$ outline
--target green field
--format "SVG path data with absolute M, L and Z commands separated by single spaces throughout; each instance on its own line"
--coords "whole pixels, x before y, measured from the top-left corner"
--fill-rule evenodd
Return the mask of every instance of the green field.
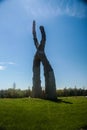
M 0 130 L 80 130 L 81 127 L 87 126 L 87 98 L 85 97 L 64 97 L 60 98 L 59 102 L 53 102 L 45 100 L 28 98 L 18 99 L 0 99 Z

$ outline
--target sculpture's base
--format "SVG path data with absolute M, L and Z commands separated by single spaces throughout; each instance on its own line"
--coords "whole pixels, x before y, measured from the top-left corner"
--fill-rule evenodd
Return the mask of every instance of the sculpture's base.
M 58 99 L 56 98 L 48 98 L 50 99 L 46 98 L 48 99 L 45 98 L 45 100 L 49 100 L 54 102 L 58 102 Z
M 42 98 L 42 88 L 40 87 L 32 87 L 32 97 L 35 98 Z

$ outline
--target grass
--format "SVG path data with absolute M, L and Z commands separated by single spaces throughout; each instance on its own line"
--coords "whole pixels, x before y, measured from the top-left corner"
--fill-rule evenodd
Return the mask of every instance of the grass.
M 80 130 L 81 127 L 87 126 L 87 98 L 85 97 L 64 97 L 60 98 L 59 102 L 53 102 L 45 100 L 28 98 L 18 99 L 0 99 L 0 130 Z

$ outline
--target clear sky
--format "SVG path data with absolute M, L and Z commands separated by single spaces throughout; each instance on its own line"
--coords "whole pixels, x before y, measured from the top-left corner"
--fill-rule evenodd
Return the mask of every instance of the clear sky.
M 32 87 L 32 75 L 33 77 L 32 68 L 34 55 L 36 51 L 33 40 L 32 35 L 32 22 L 35 18 L 36 22 L 36 26 L 38 39 L 40 40 L 40 35 L 39 26 L 42 25 L 45 27 L 46 35 L 47 38 L 45 50 L 47 57 L 54 70 L 56 80 L 56 84 L 57 88 L 72 87 L 76 86 L 75 85 L 79 88 L 85 86 L 87 89 L 87 4 L 83 2 L 81 1 L 83 0 L 0 0 L 0 89 L 6 89 L 12 87 L 12 86 L 15 81 L 17 89 L 18 88 L 24 89 L 28 88 L 28 86 Z M 41 65 L 41 74 L 42 86 L 45 86 L 44 85 L 43 69 Z

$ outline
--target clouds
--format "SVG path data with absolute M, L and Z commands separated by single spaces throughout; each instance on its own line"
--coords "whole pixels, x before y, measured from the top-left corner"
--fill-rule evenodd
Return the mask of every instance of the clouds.
M 9 65 L 16 65 L 16 63 L 14 62 L 8 62 Z
M 6 65 L 4 64 L 14 65 L 17 63 L 13 62 L 9 61 L 11 62 L 0 62 L 0 65 Z
M 47 18 L 56 17 L 64 15 L 76 17 L 78 17 L 82 18 L 87 17 L 87 6 L 80 1 L 76 0 L 54 0 L 56 1 L 50 0 L 45 0 L 47 1 L 41 0 L 22 0 L 22 4 L 24 7 L 29 16 L 31 16 L 35 18 Z
M 0 71 L 3 70 L 7 69 L 6 68 L 6 66 L 4 66 L 0 65 Z
M 14 62 L 0 62 L 0 71 L 5 70 L 7 69 L 8 65 L 16 65 L 16 63 Z

